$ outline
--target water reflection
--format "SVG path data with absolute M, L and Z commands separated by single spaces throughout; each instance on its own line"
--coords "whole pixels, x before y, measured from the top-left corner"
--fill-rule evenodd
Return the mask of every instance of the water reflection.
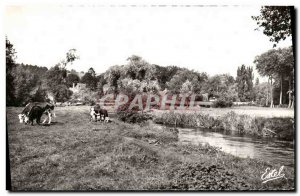
M 279 163 L 286 166 L 294 166 L 294 147 L 293 142 L 281 141 L 274 139 L 268 139 L 270 140 L 262 139 L 255 139 L 250 137 L 246 137 L 229 135 L 224 134 L 215 132 L 211 132 L 211 130 L 201 129 L 197 129 L 179 128 L 178 131 L 179 142 L 186 144 L 196 144 L 194 145 L 203 144 L 208 144 L 216 147 L 220 147 L 222 151 L 232 154 L 232 155 L 244 158 L 248 157 L 253 158 L 262 159 L 270 162 L 271 163 Z

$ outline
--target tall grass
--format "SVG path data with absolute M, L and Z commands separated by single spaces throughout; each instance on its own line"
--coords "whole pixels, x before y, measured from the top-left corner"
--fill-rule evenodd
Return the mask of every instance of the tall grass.
M 193 112 L 195 113 L 191 113 L 175 112 L 171 111 L 169 112 L 165 112 L 158 116 L 158 115 L 153 118 L 155 123 L 160 123 L 168 125 L 182 126 L 189 127 L 199 127 L 213 129 L 218 129 L 235 134 L 244 134 L 262 137 L 268 136 L 273 137 L 277 137 L 282 139 L 293 140 L 294 126 L 293 118 L 285 117 L 287 118 L 268 118 L 258 117 L 242 114 L 238 114 L 232 111 L 227 113 L 220 116 L 211 116 L 208 114 Z

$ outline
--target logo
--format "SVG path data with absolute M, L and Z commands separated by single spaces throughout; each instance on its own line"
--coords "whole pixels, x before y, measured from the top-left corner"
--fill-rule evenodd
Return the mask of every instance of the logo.
M 279 170 L 278 171 L 275 169 L 271 170 L 270 168 L 266 168 L 265 172 L 262 174 L 261 179 L 263 182 L 261 183 L 266 183 L 266 182 L 282 178 L 286 178 L 284 173 L 282 172 L 284 168 L 284 166 L 281 166 Z

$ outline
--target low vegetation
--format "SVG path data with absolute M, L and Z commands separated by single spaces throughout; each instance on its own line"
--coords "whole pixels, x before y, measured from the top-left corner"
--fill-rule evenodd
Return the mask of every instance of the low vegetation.
M 122 121 L 124 122 L 131 123 L 142 123 L 144 122 L 152 119 L 152 115 L 148 114 L 150 113 L 135 112 L 131 111 L 133 112 L 128 112 L 122 111 L 117 114 L 117 118 Z
M 229 111 L 220 115 L 213 115 L 208 113 L 202 112 L 182 112 L 167 111 L 163 112 L 153 112 L 154 117 L 153 118 L 155 122 L 161 124 L 181 126 L 190 127 L 201 127 L 216 130 L 229 132 L 235 134 L 243 134 L 260 137 L 276 137 L 281 139 L 290 140 L 294 140 L 294 119 L 290 117 L 274 117 L 272 118 L 258 117 L 251 115 L 242 114 L 238 114 L 233 111 Z
M 285 178 L 274 180 L 263 184 L 260 178 L 267 167 L 278 169 L 281 165 L 248 158 L 238 158 L 225 153 L 214 147 L 208 146 L 202 146 L 184 145 L 178 142 L 177 133 L 172 129 L 164 128 L 148 121 L 141 125 L 124 123 L 113 118 L 111 123 L 105 124 L 98 122 L 89 122 L 89 108 L 85 106 L 56 108 L 57 117 L 51 126 L 32 126 L 19 124 L 17 115 L 23 108 L 7 108 L 7 123 L 12 190 L 120 190 L 256 190 L 294 190 L 294 168 L 284 169 Z

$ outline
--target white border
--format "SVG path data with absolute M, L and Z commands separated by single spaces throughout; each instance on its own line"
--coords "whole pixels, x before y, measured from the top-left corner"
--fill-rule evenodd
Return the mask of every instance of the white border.
M 2 161 L 0 163 L 0 193 L 7 196 L 9 192 L 5 190 L 6 186 L 6 162 L 5 164 L 6 156 L 6 150 L 5 131 L 6 124 L 5 120 L 6 116 L 5 93 L 5 49 L 5 37 L 3 29 L 4 15 L 4 10 L 5 6 L 9 5 L 13 5 L 48 4 L 62 4 L 66 5 L 70 4 L 77 5 L 83 4 L 88 5 L 102 5 L 106 6 L 115 5 L 181 5 L 249 5 L 294 5 L 298 11 L 297 15 L 299 16 L 299 3 L 300 1 L 292 0 L 255 0 L 257 1 L 249 0 L 204 0 L 201 1 L 199 0 L 151 0 L 86 0 L 19 0 L 0 0 L 0 35 L 1 39 L 0 46 L 0 55 L 1 75 L 0 79 L 1 91 L 0 100 L 2 108 L 0 112 L 1 126 L 2 130 L 0 145 L 0 156 Z M 154 193 L 157 195 L 173 195 L 178 193 Z M 298 160 L 297 168 L 297 172 L 299 169 L 299 152 L 297 149 L 297 162 Z M 254 193 L 259 195 L 274 194 L 274 191 L 269 193 Z M 299 191 L 299 178 L 297 178 L 297 187 Z M 299 27 L 299 17 L 297 19 L 297 26 Z M 211 193 L 205 193 L 199 192 L 198 194 L 213 194 Z M 297 141 L 299 141 L 299 133 L 297 133 Z M 90 193 L 76 193 L 82 195 L 88 194 Z M 289 193 L 279 193 L 280 195 L 284 195 Z M 229 194 L 227 193 L 217 193 L 217 195 L 222 194 Z M 297 89 L 299 97 L 299 84 Z M 44 193 L 37 193 L 34 195 L 40 195 Z M 67 193 L 55 193 L 61 195 Z M 114 195 L 119 193 L 108 193 Z M 297 72 L 299 77 L 299 67 Z M 299 124 L 299 115 L 297 121 Z M 99 194 L 108 194 L 103 192 Z M 297 96 L 297 104 L 299 100 Z M 186 193 L 179 193 L 181 194 L 188 194 Z M 127 194 L 133 194 L 132 193 L 125 193 Z M 13 193 L 16 194 L 21 194 L 19 193 Z

